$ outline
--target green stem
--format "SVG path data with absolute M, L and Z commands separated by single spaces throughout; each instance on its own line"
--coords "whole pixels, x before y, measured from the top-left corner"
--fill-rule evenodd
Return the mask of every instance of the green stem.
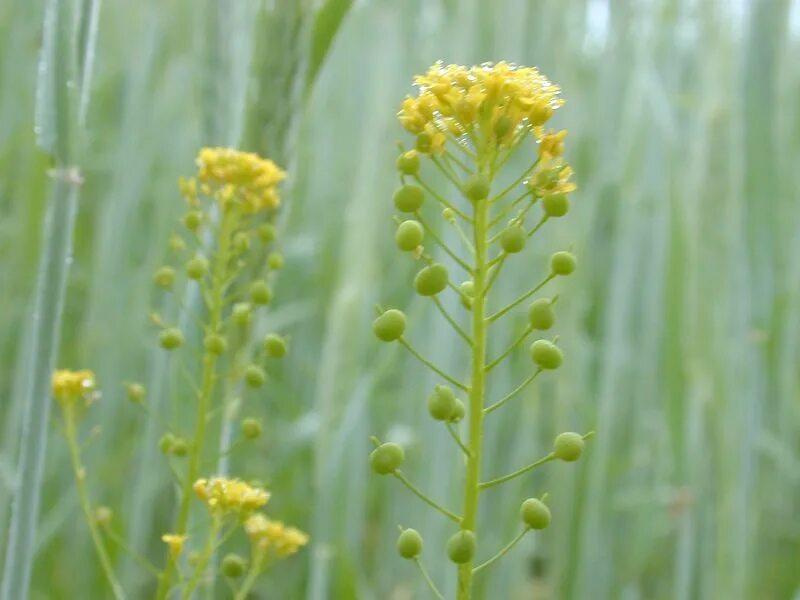
M 480 483 L 480 489 L 487 489 L 508 481 L 522 475 L 550 461 L 555 460 L 556 456 L 551 453 L 543 458 L 528 465 L 512 473 L 486 482 Z
M 254 557 L 247 575 L 241 587 L 236 594 L 234 600 L 245 600 L 252 589 L 261 573 L 262 566 L 266 555 L 265 551 L 261 550 L 257 550 Z
M 441 248 L 463 269 L 469 274 L 471 274 L 471 268 L 465 261 L 458 257 L 455 253 L 432 229 L 423 218 L 419 210 L 415 215 L 417 219 L 423 227 L 427 233 L 434 241 Z
M 463 212 L 455 207 L 454 205 L 424 182 L 417 174 L 413 177 L 419 184 L 424 189 L 429 193 L 446 208 L 448 208 L 461 218 L 467 222 L 471 222 L 473 220 Z
M 479 572 L 492 564 L 509 552 L 530 530 L 530 529 L 526 527 L 510 542 L 495 555 L 483 563 L 473 569 L 473 574 Z
M 214 515 L 210 531 L 191 578 L 184 589 L 182 595 L 182 600 L 189 600 L 193 592 L 197 587 L 204 574 L 212 554 L 213 554 L 217 537 L 221 528 L 221 517 Z
M 457 523 L 461 523 L 462 519 L 429 497 L 408 480 L 404 474 L 401 471 L 397 470 L 392 474 L 400 481 L 413 493 L 423 501 L 450 519 Z
M 469 450 L 464 444 L 459 435 L 455 430 L 452 423 L 446 422 L 446 427 L 451 436 L 455 442 L 464 453 L 467 456 L 469 456 Z
M 427 571 L 424 567 L 419 558 L 415 558 L 414 561 L 431 591 L 435 595 L 438 600 L 445 600 L 444 596 L 438 589 Z
M 102 570 L 110 585 L 114 596 L 118 600 L 124 600 L 126 596 L 115 575 L 110 559 L 93 514 L 91 504 L 85 482 L 85 471 L 81 460 L 75 421 L 74 409 L 73 405 L 66 405 L 63 412 L 65 423 L 65 434 L 69 450 L 71 464 L 81 505 Z
M 550 274 L 545 279 L 532 289 L 523 294 L 506 306 L 487 318 L 488 322 L 493 322 L 501 317 L 534 294 L 556 276 L 554 274 Z
M 519 385 L 508 394 L 498 401 L 484 409 L 484 415 L 487 415 L 501 407 L 520 392 L 528 385 L 535 380 L 542 371 L 542 369 L 538 369 Z
M 453 385 L 464 391 L 468 391 L 470 389 L 462 383 L 447 374 L 434 364 L 423 356 L 410 345 L 404 338 L 401 338 L 397 341 L 402 345 L 414 356 L 421 362 L 441 377 Z
M 472 341 L 468 334 L 463 329 L 447 311 L 437 296 L 433 296 L 433 300 L 438 309 L 443 316 L 464 341 L 470 346 L 472 345 Z
M 508 348 L 500 355 L 489 363 L 486 368 L 486 371 L 489 372 L 499 364 L 524 341 L 527 336 L 534 330 L 529 325 Z

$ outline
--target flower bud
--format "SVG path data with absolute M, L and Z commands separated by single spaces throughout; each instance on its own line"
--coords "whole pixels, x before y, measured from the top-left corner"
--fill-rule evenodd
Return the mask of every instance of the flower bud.
M 447 552 L 450 560 L 457 564 L 463 564 L 468 562 L 474 557 L 476 546 L 476 536 L 471 530 L 461 530 L 449 538 L 447 545 Z
M 432 147 L 432 137 L 427 133 L 423 132 L 418 134 L 415 142 L 415 147 L 417 151 L 421 153 L 426 154 L 430 152 Z
M 240 429 L 244 437 L 251 440 L 256 439 L 262 434 L 262 426 L 260 421 L 251 417 L 249 417 L 242 420 L 240 425 Z
M 232 578 L 237 578 L 242 576 L 245 572 L 247 568 L 247 563 L 243 557 L 233 553 L 228 553 L 222 560 L 220 570 L 225 577 Z
M 497 138 L 503 138 L 510 131 L 512 126 L 512 122 L 510 118 L 506 115 L 502 115 L 495 121 L 494 128 L 494 133 Z
M 563 361 L 563 353 L 557 346 L 548 340 L 541 339 L 535 341 L 530 348 L 530 352 L 533 360 L 540 368 L 550 370 L 559 368 Z
M 545 214 L 549 217 L 561 217 L 567 214 L 569 207 L 569 201 L 566 194 L 561 193 L 559 194 L 551 194 L 545 195 L 542 199 L 542 204 Z
M 183 343 L 184 339 L 181 331 L 177 328 L 172 327 L 163 330 L 160 334 L 160 343 L 161 347 L 168 350 L 172 350 L 180 347 Z
M 210 353 L 216 355 L 221 355 L 227 350 L 227 343 L 224 337 L 218 334 L 208 334 L 204 340 L 204 348 Z
M 520 515 L 523 522 L 529 527 L 533 529 L 540 530 L 545 528 L 550 524 L 551 518 L 551 514 L 549 509 L 541 500 L 534 498 L 529 498 L 522 503 L 520 510 Z
M 402 337 L 406 326 L 406 317 L 404 313 L 397 309 L 389 309 L 376 318 L 373 323 L 373 333 L 381 340 L 387 342 L 394 341 Z
M 145 388 L 142 384 L 138 383 L 126 383 L 125 387 L 127 395 L 129 401 L 136 403 L 142 402 L 145 396 L 146 392 Z
M 250 287 L 250 297 L 253 303 L 259 305 L 265 305 L 269 303 L 272 297 L 272 292 L 265 280 L 255 280 Z
M 252 316 L 252 306 L 248 303 L 237 303 L 233 306 L 232 313 L 232 318 L 235 324 L 242 326 L 246 326 L 250 324 Z
M 287 344 L 285 338 L 275 333 L 266 335 L 263 343 L 263 347 L 266 355 L 271 358 L 280 358 L 286 355 L 287 349 Z
M 270 223 L 264 223 L 259 226 L 257 230 L 257 234 L 260 240 L 264 243 L 269 243 L 273 241 L 277 238 L 277 233 L 276 229 L 274 225 Z
M 454 211 L 450 208 L 446 208 L 442 210 L 441 216 L 444 220 L 450 223 L 454 223 L 456 216 Z
M 428 400 L 428 411 L 433 418 L 440 421 L 445 421 L 451 418 L 455 409 L 456 399 L 452 389 L 444 385 L 437 385 Z
M 534 301 L 530 306 L 528 310 L 528 316 L 530 325 L 533 329 L 542 330 L 550 329 L 554 323 L 555 316 L 552 306 L 551 300 L 547 298 L 541 298 Z
M 452 423 L 458 423 L 464 418 L 465 414 L 465 407 L 463 403 L 460 399 L 456 398 L 455 401 L 454 408 L 449 420 Z
M 280 270 L 284 265 L 284 257 L 281 253 L 274 252 L 267 255 L 267 262 L 269 269 L 274 270 Z
M 447 287 L 449 274 L 447 269 L 443 264 L 435 263 L 423 268 L 418 272 L 414 280 L 414 286 L 418 294 L 425 296 L 435 296 Z
M 585 442 L 582 435 L 574 432 L 565 432 L 558 435 L 555 439 L 553 449 L 553 454 L 559 459 L 568 462 L 572 462 L 578 460 L 582 454 L 584 448 Z
M 244 375 L 244 380 L 250 387 L 257 388 L 262 386 L 266 380 L 266 374 L 263 368 L 255 364 L 250 364 L 245 368 Z
M 250 239 L 247 233 L 240 231 L 235 234 L 232 241 L 233 251 L 238 255 L 243 254 L 249 250 L 251 245 Z
M 202 223 L 203 217 L 202 213 L 199 211 L 193 210 L 188 212 L 184 215 L 182 220 L 185 227 L 192 232 L 196 232 L 199 228 Z
M 420 164 L 419 151 L 413 149 L 404 153 L 398 157 L 396 164 L 397 167 L 400 172 L 405 175 L 414 175 L 419 172 Z
M 577 262 L 575 257 L 571 252 L 565 251 L 560 251 L 553 254 L 550 261 L 552 274 L 565 276 L 570 274 L 575 270 Z
M 171 453 L 178 457 L 183 457 L 187 455 L 188 449 L 188 445 L 187 441 L 183 438 L 179 437 L 174 437 Z
M 472 304 L 472 300 L 474 296 L 475 292 L 475 288 L 473 280 L 469 280 L 461 283 L 459 287 L 459 291 L 461 292 L 461 302 L 464 307 L 471 310 Z
M 399 445 L 391 442 L 381 444 L 369 454 L 369 463 L 374 472 L 381 475 L 385 475 L 390 474 L 396 471 L 404 461 L 405 457 L 403 448 Z
M 171 251 L 177 254 L 185 250 L 186 246 L 185 242 L 180 236 L 176 234 L 172 234 L 168 240 L 168 246 Z
M 402 531 L 399 536 L 396 544 L 396 548 L 401 557 L 408 559 L 414 559 L 422 552 L 423 546 L 423 539 L 417 530 L 409 528 Z
M 520 252 L 524 249 L 527 237 L 525 232 L 521 226 L 517 225 L 511 225 L 502 232 L 500 236 L 500 244 L 502 249 L 507 253 L 512 254 Z
M 404 251 L 413 251 L 421 244 L 424 237 L 424 231 L 423 227 L 418 221 L 412 220 L 407 220 L 399 224 L 396 232 L 395 239 L 398 248 Z
M 464 184 L 463 191 L 468 200 L 473 202 L 477 202 L 486 198 L 490 192 L 490 182 L 485 176 L 479 173 L 477 173 L 470 176 Z
M 165 433 L 160 439 L 158 445 L 160 451 L 164 454 L 171 454 L 174 446 L 175 441 L 175 437 L 170 433 Z
M 408 184 L 402 186 L 396 190 L 393 199 L 395 206 L 399 211 L 404 212 L 413 213 L 420 209 L 424 201 L 424 192 L 422 188 L 415 185 Z
M 186 263 L 186 270 L 187 276 L 191 279 L 198 280 L 205 276 L 208 270 L 209 265 L 207 259 L 201 256 L 195 256 Z
M 166 290 L 171 290 L 174 284 L 175 278 L 175 273 L 174 269 L 168 266 L 161 266 L 155 273 L 153 279 L 156 286 Z

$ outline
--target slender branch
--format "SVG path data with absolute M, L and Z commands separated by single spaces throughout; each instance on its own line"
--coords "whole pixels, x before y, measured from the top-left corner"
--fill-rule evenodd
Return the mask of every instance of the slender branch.
M 160 574 L 160 570 L 145 557 L 132 548 L 116 531 L 107 526 L 104 529 L 104 530 L 108 538 L 113 542 L 121 549 L 129 554 L 141 567 L 152 575 L 157 578 Z
M 487 365 L 486 370 L 488 372 L 490 371 L 504 360 L 514 349 L 518 347 L 533 330 L 533 328 L 529 326 L 523 332 L 505 351 Z
M 424 567 L 419 558 L 414 558 L 414 562 L 418 567 L 429 588 L 438 600 L 445 600 L 444 596 L 438 589 L 432 580 L 427 571 Z
M 508 394 L 500 400 L 489 406 L 484 409 L 484 415 L 487 415 L 496 410 L 502 406 L 520 392 L 539 376 L 543 369 L 538 369 L 518 386 Z
M 508 194 L 512 190 L 524 180 L 535 168 L 539 162 L 538 157 L 531 166 L 527 169 L 516 179 L 497 195 L 490 199 L 490 204 L 495 204 Z
M 547 221 L 550 218 L 546 215 L 544 215 L 537 224 L 537 225 L 532 228 L 527 234 L 528 239 L 529 238 L 533 236 Z
M 495 227 L 508 213 L 512 211 L 514 207 L 520 203 L 528 196 L 532 194 L 531 190 L 527 190 L 524 192 L 505 207 L 490 221 L 488 228 L 491 229 Z M 532 197 L 531 205 L 535 204 L 537 197 Z
M 256 552 L 249 569 L 246 577 L 241 587 L 236 594 L 234 600 L 245 600 L 255 584 L 260 574 L 265 555 L 264 551 L 259 549 Z
M 453 161 L 456 165 L 460 167 L 465 173 L 470 174 L 473 172 L 459 159 L 448 151 L 446 150 L 444 154 L 445 159 Z
M 493 285 L 499 274 L 503 266 L 508 255 L 504 250 L 499 256 L 497 260 L 496 266 L 491 263 L 495 261 L 490 261 L 490 270 L 489 280 L 483 292 L 484 296 L 486 296 Z
M 439 169 L 442 173 L 459 191 L 463 191 L 463 185 L 458 179 L 456 175 L 449 170 L 435 155 L 431 154 L 431 160 Z
M 434 364 L 423 356 L 410 345 L 402 336 L 398 341 L 403 346 L 414 356 L 421 362 L 441 377 L 453 385 L 465 391 L 469 390 L 468 386 L 465 385 L 447 374 Z
M 481 490 L 490 488 L 520 476 L 538 467 L 551 461 L 556 459 L 556 455 L 552 453 L 512 473 L 492 480 L 480 483 L 479 487 Z
M 483 563 L 473 569 L 473 574 L 491 565 L 510 551 L 531 529 L 526 526 L 522 531 L 495 555 Z
M 493 322 L 501 317 L 534 294 L 556 276 L 550 273 L 545 279 L 532 289 L 523 294 L 506 306 L 487 318 L 488 322 Z
M 400 470 L 396 470 L 393 474 L 400 481 L 413 493 L 424 502 L 448 518 L 460 524 L 461 518 L 439 504 L 425 494 L 410 482 Z
M 472 340 L 464 330 L 447 311 L 437 296 L 433 296 L 432 298 L 439 311 L 466 343 L 470 346 L 472 346 Z
M 466 233 L 457 221 L 453 221 L 453 225 L 462 241 L 465 245 L 473 258 L 475 254 L 475 249 L 472 243 Z
M 188 583 L 184 588 L 182 595 L 182 600 L 187 600 L 191 598 L 194 591 L 200 582 L 206 569 L 214 549 L 215 543 L 221 527 L 221 518 L 215 515 L 205 544 L 198 561 L 194 567 L 194 571 Z
M 451 423 L 447 421 L 446 427 L 451 436 L 456 443 L 468 458 L 470 455 L 469 449 L 465 445 Z
M 414 178 L 419 184 L 422 187 L 444 206 L 448 208 L 465 221 L 471 223 L 472 219 L 467 215 L 456 207 L 449 201 L 424 182 L 418 175 L 414 175 Z
M 463 260 L 456 255 L 454 251 L 450 249 L 447 245 L 435 232 L 432 227 L 429 226 L 422 216 L 420 212 L 415 213 L 417 220 L 418 220 L 428 234 L 434 241 L 440 247 L 463 269 L 469 274 L 471 274 L 472 270 L 470 266 Z

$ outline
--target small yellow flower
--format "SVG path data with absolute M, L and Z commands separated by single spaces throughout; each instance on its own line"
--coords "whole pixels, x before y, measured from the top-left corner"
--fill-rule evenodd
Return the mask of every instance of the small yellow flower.
M 548 161 L 562 156 L 564 151 L 564 140 L 568 132 L 566 130 L 562 130 L 555 133 L 549 133 L 542 136 L 539 143 L 539 158 L 543 161 Z
M 73 371 L 69 370 L 57 370 L 53 373 L 52 380 L 52 394 L 54 398 L 62 404 L 72 402 L 82 398 L 87 399 L 91 399 L 92 392 L 95 392 L 96 382 L 95 375 L 92 371 L 88 370 Z
M 562 159 L 558 158 L 538 165 L 528 183 L 533 192 L 539 197 L 558 194 L 566 194 L 577 190 L 577 185 L 570 180 L 574 170 Z
M 206 503 L 210 510 L 226 513 L 248 513 L 265 505 L 271 496 L 268 492 L 260 488 L 252 486 L 240 480 L 216 477 L 209 479 L 199 479 L 194 483 L 193 488 L 199 499 Z
M 280 521 L 269 520 L 263 513 L 255 513 L 245 521 L 244 528 L 252 543 L 262 550 L 273 548 L 278 556 L 283 557 L 293 554 L 308 543 L 309 539 L 308 535 L 296 528 L 286 526 Z
M 161 540 L 168 545 L 171 558 L 174 560 L 181 554 L 184 544 L 188 536 L 175 534 L 163 534 Z

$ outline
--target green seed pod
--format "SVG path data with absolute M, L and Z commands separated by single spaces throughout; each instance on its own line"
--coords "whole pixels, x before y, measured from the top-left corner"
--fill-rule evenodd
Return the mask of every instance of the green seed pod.
M 528 312 L 529 323 L 533 329 L 542 330 L 550 329 L 554 323 L 555 317 L 552 305 L 551 300 L 547 298 L 540 298 L 531 303 Z
M 249 417 L 242 420 L 240 424 L 240 429 L 244 437 L 251 440 L 256 439 L 262 434 L 262 426 L 260 421 L 251 417 Z
M 450 223 L 454 223 L 456 216 L 454 211 L 450 208 L 446 208 L 442 210 L 441 216 L 444 220 Z
M 243 557 L 233 553 L 228 553 L 222 560 L 220 570 L 225 577 L 232 578 L 237 578 L 242 576 L 245 572 L 247 568 L 247 563 Z
M 184 215 L 182 220 L 185 227 L 192 232 L 196 232 L 199 228 L 203 220 L 203 216 L 201 212 L 192 210 L 188 212 Z
M 183 438 L 175 437 L 173 443 L 171 451 L 172 454 L 178 457 L 184 457 L 188 452 L 188 445 L 187 441 Z
M 395 239 L 398 248 L 404 251 L 413 251 L 422 243 L 424 236 L 424 231 L 423 227 L 418 221 L 412 220 L 407 220 L 399 224 L 396 232 Z
M 209 265 L 207 259 L 201 256 L 195 256 L 186 263 L 186 270 L 187 276 L 191 279 L 198 280 L 204 277 L 208 270 Z
M 494 133 L 497 138 L 503 138 L 510 131 L 512 124 L 511 120 L 507 115 L 502 115 L 495 121 L 494 128 Z
M 418 294 L 425 296 L 435 296 L 447 287 L 449 275 L 446 267 L 438 262 L 424 268 L 418 272 L 414 280 L 414 286 Z
M 382 444 L 370 453 L 369 458 L 370 465 L 374 472 L 381 475 L 385 475 L 390 474 L 396 471 L 404 461 L 405 457 L 403 448 L 399 445 L 391 442 L 387 442 Z
M 249 364 L 244 371 L 244 380 L 250 387 L 257 388 L 262 386 L 266 380 L 266 374 L 263 368 L 255 364 Z
M 428 399 L 428 410 L 431 416 L 436 420 L 445 421 L 450 419 L 455 409 L 456 399 L 452 389 L 444 385 L 437 385 Z
M 166 455 L 172 453 L 175 441 L 175 437 L 170 433 L 165 433 L 160 439 L 158 445 L 161 452 Z
M 452 423 L 458 423 L 464 418 L 465 414 L 465 408 L 464 404 L 460 399 L 456 398 L 454 408 L 449 420 Z
M 274 270 L 280 270 L 284 265 L 284 257 L 281 253 L 274 252 L 267 255 L 267 262 L 269 269 Z
M 129 401 L 139 403 L 143 401 L 146 394 L 146 389 L 142 384 L 138 383 L 126 383 L 125 387 L 127 395 Z
M 422 552 L 423 546 L 423 539 L 417 530 L 409 528 L 402 531 L 399 536 L 396 544 L 396 548 L 401 557 L 408 559 L 414 559 Z
M 271 358 L 280 358 L 286 355 L 287 351 L 287 343 L 284 337 L 274 333 L 266 335 L 263 343 L 263 347 L 266 355 Z
M 277 238 L 277 233 L 276 229 L 274 225 L 270 223 L 264 223 L 259 226 L 257 230 L 257 234 L 260 240 L 264 243 L 269 243 L 273 241 Z
M 558 435 L 555 439 L 553 449 L 553 454 L 559 459 L 568 462 L 572 462 L 578 460 L 582 454 L 584 448 L 585 442 L 581 434 L 573 432 L 565 432 Z
M 259 305 L 265 305 L 269 303 L 272 297 L 272 292 L 265 280 L 255 280 L 250 287 L 250 297 L 253 303 Z
M 520 510 L 520 515 L 523 522 L 529 527 L 533 529 L 540 530 L 545 528 L 551 523 L 551 514 L 549 509 L 541 500 L 534 498 L 529 498 L 522 503 Z
M 471 310 L 472 304 L 472 299 L 475 293 L 475 289 L 474 282 L 470 280 L 462 282 L 459 286 L 459 289 L 461 293 L 461 302 L 464 307 Z
M 399 211 L 404 212 L 413 213 L 420 209 L 424 201 L 424 192 L 422 188 L 415 185 L 408 184 L 402 186 L 396 190 L 393 199 L 395 206 Z
M 401 173 L 407 175 L 414 175 L 419 172 L 420 164 L 419 151 L 413 149 L 404 153 L 397 158 L 396 166 Z
M 477 173 L 470 176 L 464 184 L 463 191 L 468 200 L 476 202 L 487 198 L 490 192 L 490 184 L 488 179 L 482 174 Z
M 571 274 L 575 269 L 577 264 L 576 257 L 571 253 L 567 251 L 560 251 L 553 254 L 550 261 L 552 274 L 565 276 Z
M 511 254 L 521 252 L 525 246 L 527 237 L 525 232 L 521 226 L 517 225 L 511 225 L 502 232 L 500 236 L 500 243 L 501 247 L 506 253 Z
M 250 324 L 252 316 L 252 306 L 248 303 L 237 303 L 233 306 L 232 313 L 232 318 L 235 324 L 242 326 L 246 326 Z
M 243 254 L 249 250 L 251 245 L 250 239 L 247 233 L 240 231 L 235 234 L 232 241 L 233 249 L 236 254 Z
M 474 556 L 476 548 L 476 536 L 471 530 L 461 530 L 449 538 L 447 545 L 447 552 L 450 560 L 457 564 L 463 564 L 469 562 Z
M 548 340 L 541 339 L 535 341 L 530 348 L 530 352 L 533 360 L 540 368 L 550 370 L 559 368 L 563 361 L 563 353 L 557 346 Z
M 373 321 L 373 332 L 379 339 L 385 342 L 391 342 L 401 338 L 406 328 L 406 317 L 404 313 L 397 309 L 389 309 L 384 312 Z
M 223 354 L 227 348 L 227 343 L 225 338 L 218 334 L 208 334 L 204 340 L 204 346 L 206 350 L 212 354 L 219 355 Z
M 181 346 L 184 340 L 182 333 L 178 328 L 165 328 L 160 334 L 160 344 L 162 348 L 169 350 L 175 349 Z
M 432 139 L 430 135 L 424 132 L 419 134 L 418 133 L 415 143 L 415 147 L 418 152 L 425 154 L 429 153 L 431 149 L 432 143 Z
M 178 254 L 186 249 L 186 245 L 184 241 L 180 236 L 176 234 L 172 234 L 168 240 L 168 246 L 170 250 L 174 253 Z
M 175 273 L 174 269 L 168 266 L 161 266 L 155 273 L 153 279 L 156 286 L 166 290 L 171 290 L 173 287 L 175 279 Z
M 567 214 L 569 207 L 569 201 L 566 194 L 553 194 L 551 195 L 545 195 L 542 200 L 543 209 L 547 216 L 552 217 L 561 217 Z

